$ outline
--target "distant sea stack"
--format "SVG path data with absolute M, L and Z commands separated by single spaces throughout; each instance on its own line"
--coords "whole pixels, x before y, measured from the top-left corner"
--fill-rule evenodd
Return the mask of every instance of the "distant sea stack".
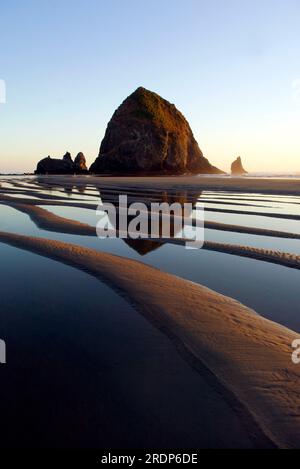
M 39 161 L 35 174 L 39 175 L 52 174 L 82 174 L 87 173 L 86 161 L 83 153 L 79 153 L 73 162 L 71 155 L 68 151 L 61 159 L 52 158 L 49 156 Z
M 217 174 L 224 173 L 212 165 L 203 155 L 194 137 L 191 129 L 187 121 L 174 105 L 152 92 L 140 87 L 124 101 L 114 114 L 108 125 L 105 136 L 101 144 L 99 155 L 90 168 L 91 173 L 136 174 L 171 174 L 198 173 Z
M 247 172 L 244 168 L 242 162 L 241 157 L 239 157 L 232 163 L 231 168 L 231 174 L 234 175 L 239 176 L 247 174 Z
M 76 157 L 74 161 L 74 169 L 76 173 L 79 172 L 87 172 L 88 169 L 86 165 L 86 160 L 84 155 L 81 151 Z

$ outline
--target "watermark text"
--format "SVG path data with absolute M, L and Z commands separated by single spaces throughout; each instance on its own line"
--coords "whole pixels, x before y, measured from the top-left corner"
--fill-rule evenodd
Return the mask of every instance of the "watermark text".
M 0 340 L 0 364 L 5 364 L 6 362 L 6 345 L 4 340 Z
M 191 203 L 183 203 L 175 202 L 170 204 L 166 202 L 146 204 L 141 202 L 135 202 L 128 205 L 128 199 L 126 195 L 119 195 L 118 204 L 106 203 L 97 207 L 96 215 L 100 217 L 97 223 L 97 234 L 99 238 L 129 238 L 133 240 L 141 239 L 162 240 L 179 239 L 184 242 L 187 249 L 199 249 L 203 247 L 204 241 L 204 206 L 198 203 L 196 211 Z

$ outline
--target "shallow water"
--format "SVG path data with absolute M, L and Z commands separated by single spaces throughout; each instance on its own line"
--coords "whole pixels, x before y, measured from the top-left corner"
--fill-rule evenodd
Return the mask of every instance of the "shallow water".
M 156 243 L 150 247 L 151 251 L 144 253 L 148 248 L 148 241 L 137 240 L 128 245 L 125 240 L 117 239 L 100 239 L 96 237 L 72 235 L 50 232 L 37 228 L 27 215 L 21 213 L 10 207 L 0 206 L 0 217 L 4 222 L 3 231 L 7 231 L 50 239 L 55 239 L 134 259 L 189 280 L 202 284 L 218 292 L 237 299 L 264 316 L 300 332 L 300 309 L 298 295 L 298 287 L 300 279 L 300 271 L 268 263 L 232 255 L 215 252 L 209 252 L 202 249 L 198 250 L 188 250 L 183 246 L 167 244 L 163 245 Z M 270 247 L 273 243 L 275 248 L 280 246 L 284 251 L 295 252 L 300 251 L 300 240 L 281 239 L 207 230 L 206 240 L 225 242 L 235 242 L 239 245 L 242 240 L 247 240 L 247 245 L 251 245 L 250 238 L 255 247 Z M 54 212 L 65 216 L 70 208 L 60 207 L 54 207 Z M 84 210 L 82 221 L 88 221 L 85 217 L 94 217 L 94 211 Z M 70 219 L 73 211 L 69 215 Z
M 300 221 L 296 220 L 283 219 L 252 215 L 236 214 L 226 213 L 206 212 L 206 220 L 211 221 L 233 225 L 241 226 L 245 226 L 257 228 L 295 233 L 300 234 Z
M 250 447 L 251 443 L 239 420 L 225 401 L 189 363 L 181 357 L 169 339 L 115 292 L 86 273 L 45 258 L 0 243 L 0 337 L 6 340 L 8 365 L 1 369 L 0 410 L 5 434 L 1 435 L 1 446 L 20 446 L 123 447 Z M 299 271 L 269 263 L 206 250 L 188 250 L 179 245 L 154 243 L 142 240 L 100 239 L 95 237 L 70 235 L 39 229 L 27 215 L 0 203 L 0 231 L 59 240 L 131 258 L 208 287 L 240 301 L 265 317 L 300 332 Z M 171 192 L 162 195 L 171 199 L 186 197 L 196 202 L 202 198 L 207 199 L 206 206 L 217 209 L 240 210 L 241 214 L 206 212 L 206 220 L 300 233 L 300 221 L 278 219 L 241 213 L 247 212 L 298 214 L 299 197 L 206 191 L 201 194 L 184 194 L 174 187 Z M 16 198 L 39 198 L 39 190 L 55 199 L 66 195 L 65 206 L 39 205 L 54 214 L 94 226 L 99 218 L 92 209 L 85 209 L 68 206 L 79 201 L 93 205 L 112 198 L 116 189 L 101 191 L 87 183 L 85 189 L 71 184 L 66 187 L 42 185 L 34 178 L 1 179 L 1 187 L 35 191 L 34 196 L 16 194 Z M 300 254 L 300 240 L 252 235 L 205 229 L 205 240 L 258 247 Z M 130 196 L 139 200 L 155 200 L 163 194 L 152 187 L 146 191 L 129 188 Z M 239 203 L 252 204 L 258 207 L 235 205 Z M 18 426 L 10 424 L 18 420 Z
M 206 229 L 204 239 L 207 241 L 214 241 L 223 243 L 252 246 L 254 247 L 271 249 L 300 254 L 300 240 L 256 235 L 252 235 L 241 233 L 218 230 Z M 71 207 L 49 206 L 41 206 L 41 207 L 63 218 L 67 218 L 87 224 L 91 226 L 95 226 L 99 220 L 100 216 L 93 210 Z M 298 223 L 300 229 L 300 222 L 293 222 L 294 233 L 298 233 L 294 225 Z M 251 226 L 249 225 L 243 225 L 239 224 L 243 226 Z
M 220 401 L 218 394 L 180 356 L 167 338 L 109 288 L 85 273 L 53 261 L 0 243 L 1 266 L 0 301 L 0 325 L 1 337 L 6 340 L 8 364 L 1 371 L 0 403 L 1 423 L 6 432 L 1 434 L 1 446 L 19 446 L 86 447 L 118 447 L 198 447 L 231 446 L 240 445 L 251 446 L 239 421 L 225 402 Z M 214 408 L 214 422 L 209 413 Z

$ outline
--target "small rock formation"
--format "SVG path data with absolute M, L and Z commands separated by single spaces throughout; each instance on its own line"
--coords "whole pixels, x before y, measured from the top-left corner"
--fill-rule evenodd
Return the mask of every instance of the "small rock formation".
M 39 175 L 48 174 L 78 174 L 87 172 L 86 162 L 83 153 L 79 153 L 76 158 L 74 162 L 73 161 L 70 153 L 68 151 L 61 159 L 52 158 L 49 156 L 41 160 L 37 165 L 37 170 L 36 168 L 35 174 Z
M 72 166 L 73 165 L 73 161 L 70 153 L 69 152 L 65 152 L 67 153 L 63 156 L 63 161 L 64 161 Z
M 88 172 L 87 171 L 86 160 L 84 155 L 81 151 L 76 157 L 74 161 L 74 169 L 76 173 Z
M 52 158 L 49 156 L 39 161 L 35 174 L 69 174 L 73 173 L 73 163 L 71 158 L 71 162 L 69 158 L 69 157 L 65 155 L 62 159 L 56 159 Z
M 242 162 L 241 157 L 239 157 L 232 163 L 231 168 L 231 174 L 239 176 L 247 174 L 247 172 L 244 168 L 242 164 Z
M 169 174 L 202 173 L 217 174 L 223 172 L 213 166 L 209 162 L 203 155 L 184 116 L 178 111 L 174 105 L 152 92 L 140 87 L 124 101 L 114 114 L 108 125 L 105 136 L 101 144 L 99 155 L 95 162 L 91 165 L 90 171 L 94 173 L 116 173 L 121 175 L 130 173 L 134 174 L 139 173 Z

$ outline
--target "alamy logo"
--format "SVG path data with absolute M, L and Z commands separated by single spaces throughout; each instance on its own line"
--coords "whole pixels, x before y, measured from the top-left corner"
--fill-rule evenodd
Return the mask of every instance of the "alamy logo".
M 6 345 L 4 341 L 2 340 L 0 340 L 0 364 L 5 364 L 6 362 Z
M 300 364 L 300 339 L 295 339 L 292 343 L 292 348 L 295 349 L 293 353 L 292 354 L 292 362 L 297 365 Z
M 166 202 L 146 204 L 139 202 L 135 202 L 128 205 L 128 200 L 126 195 L 119 196 L 118 204 L 106 203 L 99 205 L 96 213 L 100 218 L 97 224 L 97 234 L 99 238 L 129 238 L 133 240 L 142 239 L 160 240 L 167 239 L 180 239 L 184 241 L 187 249 L 198 249 L 203 247 L 204 241 L 204 205 L 198 204 L 195 210 L 192 203 L 183 203 L 175 202 L 170 204 Z
M 0 104 L 5 104 L 6 102 L 6 84 L 4 80 L 0 79 Z

